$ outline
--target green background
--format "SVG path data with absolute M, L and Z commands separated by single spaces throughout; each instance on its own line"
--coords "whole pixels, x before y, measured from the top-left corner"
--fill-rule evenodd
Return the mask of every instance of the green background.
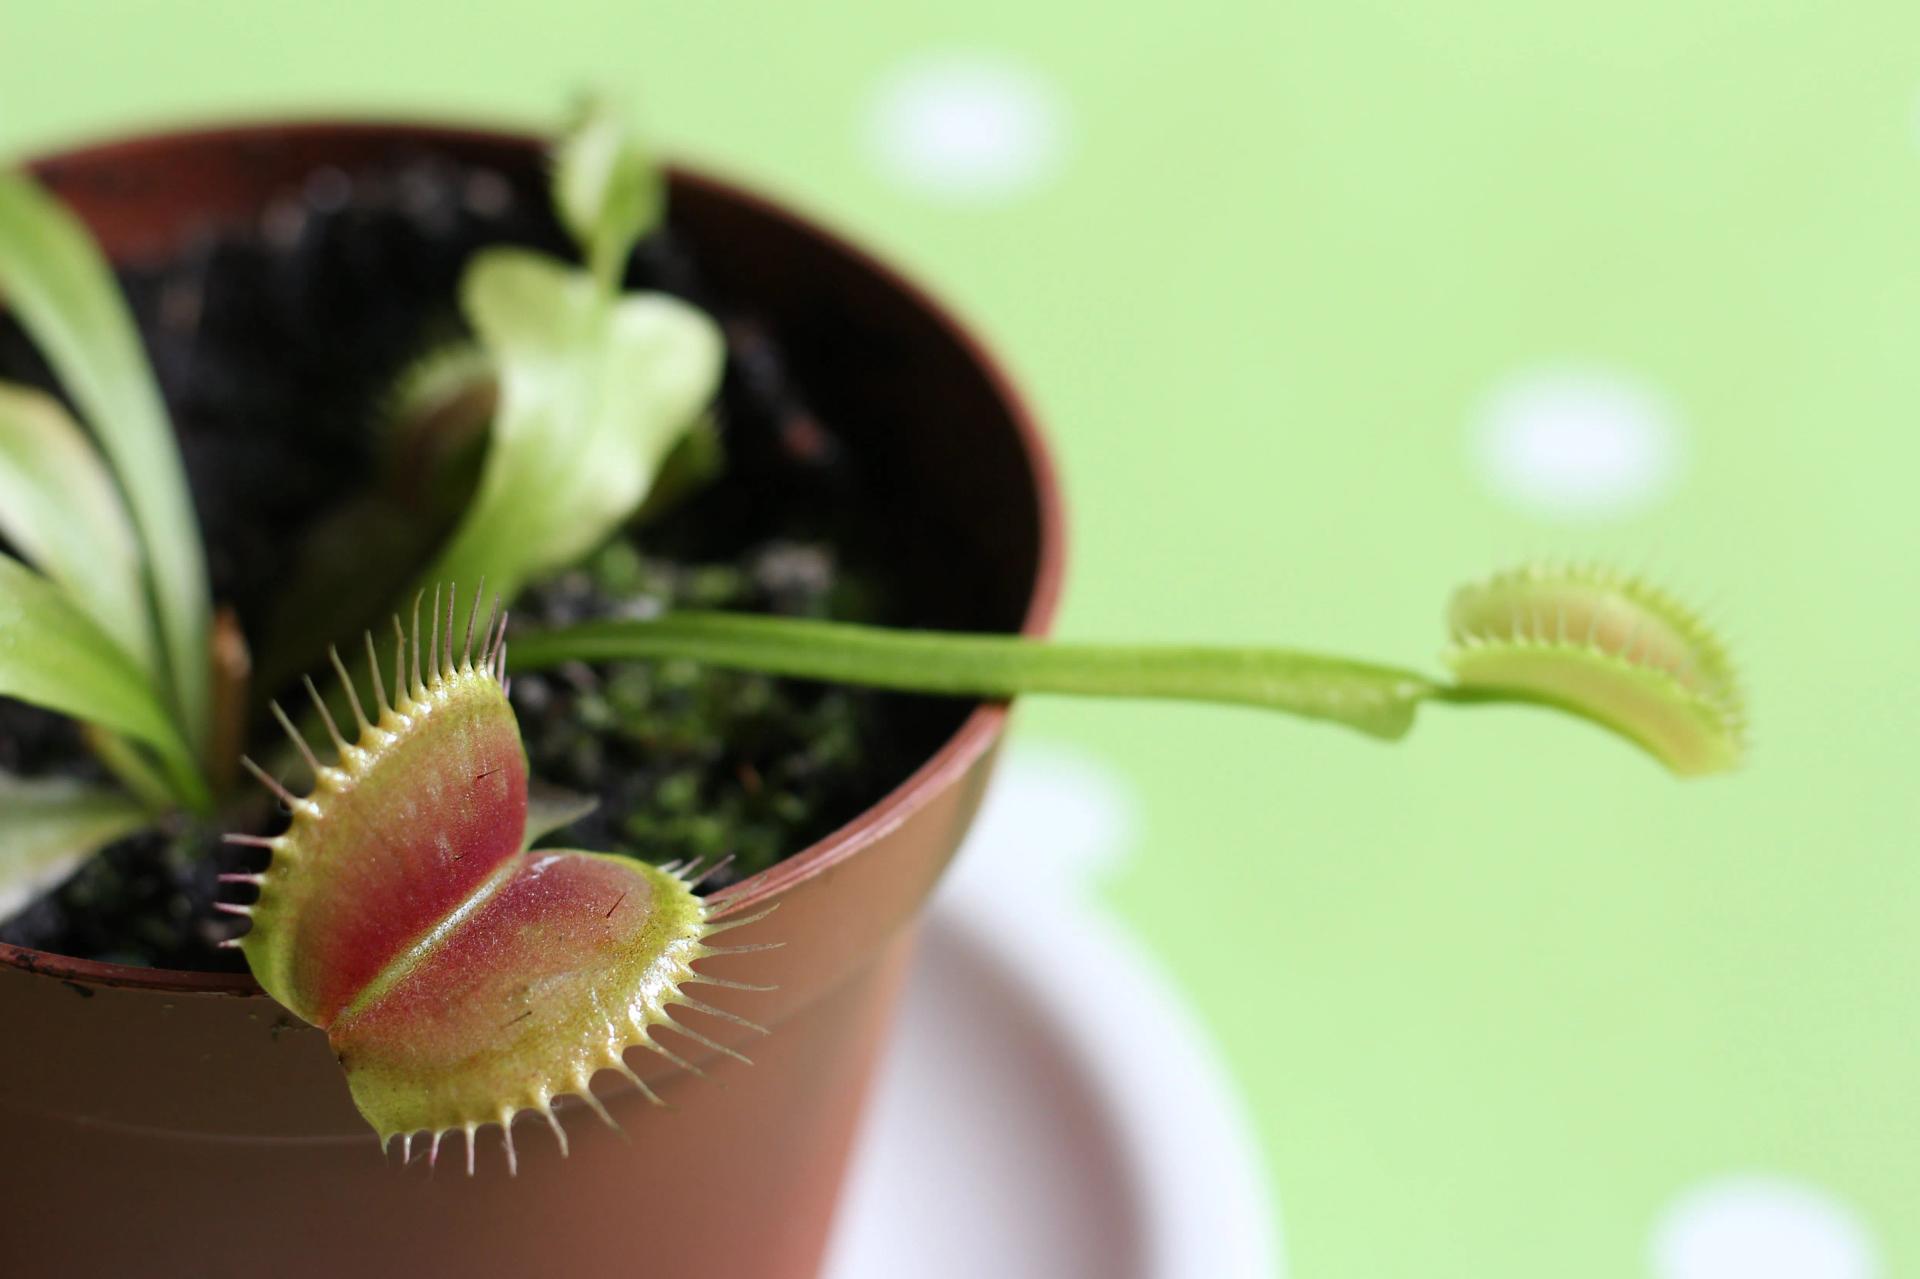
M 1709 605 L 1734 638 L 1753 687 L 1756 751 L 1738 778 L 1680 786 L 1600 733 L 1524 712 L 1433 713 L 1401 747 L 1225 710 L 1043 704 L 1024 708 L 1024 731 L 1095 750 L 1140 789 L 1146 831 L 1111 898 L 1192 995 L 1249 1095 L 1298 1275 L 1616 1276 L 1648 1273 L 1648 1238 L 1665 1205 L 1690 1184 L 1749 1169 L 1815 1184 L 1859 1214 L 1891 1275 L 1920 1269 L 1920 1059 L 1913 760 L 1916 524 L 1920 183 L 1920 8 L 1904 3 L 1441 3 L 920 4 L 587 2 L 242 4 L 0 0 L 0 153 L 214 115 L 297 109 L 403 110 L 545 124 L 583 83 L 631 93 L 671 150 L 788 196 L 911 267 L 979 323 L 1033 394 L 1063 460 L 1076 544 L 1063 633 L 1084 637 L 1282 640 L 1430 664 L 1450 584 L 1527 554 L 1602 555 L 1654 573 Z M 1624 371 L 1671 402 L 1692 459 L 1665 500 L 1621 517 L 1557 522 L 1506 506 L 1478 480 L 1468 443 L 1475 405 L 1509 373 L 1568 360 Z M 874 87 L 907 58 L 954 47 L 1006 56 L 1055 86 L 1068 127 L 1052 180 L 992 206 L 932 200 L 874 167 L 863 130 Z

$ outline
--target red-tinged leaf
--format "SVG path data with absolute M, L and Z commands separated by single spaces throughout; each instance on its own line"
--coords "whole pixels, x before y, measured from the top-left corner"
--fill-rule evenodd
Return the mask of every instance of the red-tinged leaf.
M 526 811 L 527 771 L 516 724 L 487 652 L 459 666 L 434 643 L 422 669 L 417 651 L 400 653 L 394 696 L 376 699 L 377 716 L 331 765 L 320 765 L 312 794 L 291 804 L 292 824 L 274 843 L 271 873 L 254 908 L 254 928 L 241 944 L 258 979 L 270 994 L 306 1020 L 323 1027 L 383 972 L 421 945 L 519 852 Z
M 504 624 L 456 657 L 450 618 L 435 625 L 421 666 L 417 640 L 400 639 L 392 700 L 375 672 L 375 719 L 367 720 L 354 693 L 358 740 L 346 742 L 314 696 L 337 750 L 337 762 L 324 764 L 285 716 L 281 717 L 317 777 L 311 794 L 297 797 L 262 773 L 294 814 L 287 832 L 264 843 L 273 853 L 254 904 L 227 904 L 254 925 L 239 943 L 262 986 L 299 1016 L 327 1030 L 357 1103 L 382 1138 L 465 1133 L 494 1122 L 506 1129 L 521 1110 L 539 1110 L 557 1129 L 553 1098 L 572 1092 L 597 1107 L 589 1081 L 603 1067 L 631 1074 L 622 1056 L 640 1046 L 681 1061 L 650 1037 L 675 1003 L 704 1007 L 681 993 L 712 929 L 694 875 L 584 852 L 521 852 L 528 815 L 528 780 L 518 730 L 502 686 Z
M 504 1127 L 523 1109 L 549 1114 L 556 1094 L 589 1095 L 590 1079 L 601 1069 L 624 1071 L 624 1050 L 649 1044 L 651 1030 L 668 1023 L 667 1012 L 704 949 L 704 903 L 672 874 L 628 860 L 579 852 L 531 853 L 516 859 L 511 875 L 448 937 L 390 985 L 334 1022 L 329 1033 L 359 1106 L 383 1138 L 424 1129 L 442 1133 L 497 1121 Z

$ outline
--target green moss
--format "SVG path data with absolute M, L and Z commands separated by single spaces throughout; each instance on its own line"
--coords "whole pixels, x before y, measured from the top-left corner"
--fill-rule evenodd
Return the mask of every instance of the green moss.
M 597 812 L 542 842 L 610 849 L 656 863 L 688 857 L 734 859 L 722 882 L 763 869 L 824 836 L 873 801 L 877 779 L 893 767 L 880 695 L 670 661 L 574 666 L 514 680 L 514 699 L 536 777 L 601 797 Z M 749 548 L 727 563 L 680 564 L 646 555 L 625 541 L 606 547 L 580 568 L 536 585 L 523 599 L 516 615 L 532 624 L 651 612 L 671 607 L 746 609 L 861 619 L 874 616 L 875 586 L 837 564 L 827 547 L 809 542 L 775 541 Z

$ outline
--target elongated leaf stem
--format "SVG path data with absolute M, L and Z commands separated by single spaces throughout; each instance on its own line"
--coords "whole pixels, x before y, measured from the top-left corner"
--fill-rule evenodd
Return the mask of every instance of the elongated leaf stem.
M 750 615 L 682 612 L 647 621 L 607 621 L 516 637 L 508 655 L 511 670 L 538 670 L 574 660 L 677 658 L 780 675 L 927 693 L 995 699 L 1033 693 L 1166 699 L 1248 705 L 1346 725 L 1375 737 L 1397 739 L 1409 729 L 1418 702 L 1435 692 L 1435 685 L 1417 672 L 1292 650 L 1260 647 L 1161 646 L 1052 642 L 1005 635 L 918 631 Z

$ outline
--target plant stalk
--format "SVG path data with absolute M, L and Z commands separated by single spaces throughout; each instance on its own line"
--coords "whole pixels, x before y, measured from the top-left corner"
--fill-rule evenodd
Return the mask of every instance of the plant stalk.
M 1057 642 L 1007 635 L 920 631 L 753 615 L 681 612 L 646 621 L 604 621 L 515 637 L 509 653 L 509 669 L 532 672 L 576 660 L 679 659 L 770 674 L 930 694 L 998 699 L 1030 694 L 1166 699 L 1252 706 L 1345 725 L 1376 737 L 1395 740 L 1409 729 L 1417 703 L 1437 691 L 1429 679 L 1409 670 L 1278 648 L 1129 645 Z

